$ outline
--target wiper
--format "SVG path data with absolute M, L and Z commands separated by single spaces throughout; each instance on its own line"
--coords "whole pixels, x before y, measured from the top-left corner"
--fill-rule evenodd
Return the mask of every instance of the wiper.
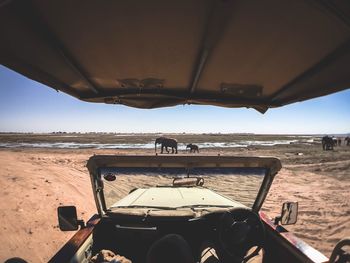
M 119 206 L 111 207 L 110 209 L 127 208 L 139 208 L 152 209 L 169 210 L 174 210 L 177 208 L 171 207 L 167 207 L 151 206 L 145 206 L 135 205 L 131 205 L 129 206 Z
M 209 208 L 213 207 L 222 208 L 226 208 L 235 207 L 231 205 L 185 205 L 187 206 L 182 206 L 176 207 L 176 209 L 181 208 Z

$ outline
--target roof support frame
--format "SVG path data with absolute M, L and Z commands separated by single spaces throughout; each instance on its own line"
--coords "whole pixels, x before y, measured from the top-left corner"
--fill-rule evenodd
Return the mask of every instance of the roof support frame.
M 177 90 L 171 89 L 151 89 L 143 90 L 141 94 L 139 88 L 129 88 L 124 90 L 114 90 L 109 92 L 105 92 L 101 93 L 97 96 L 92 96 L 88 95 L 79 97 L 83 100 L 88 101 L 103 101 L 103 99 L 111 101 L 115 101 L 116 104 L 121 100 L 125 99 L 129 99 L 132 97 L 133 100 L 142 100 L 145 98 L 142 96 L 151 96 L 164 97 L 175 100 L 182 101 L 189 104 L 195 104 L 199 101 L 204 102 L 210 102 L 214 103 L 229 102 L 233 104 L 247 104 L 247 107 L 251 107 L 255 108 L 261 112 L 265 112 L 267 109 L 268 101 L 260 98 L 258 99 L 246 98 L 238 97 L 234 95 L 230 96 L 227 94 L 223 94 L 220 96 L 210 93 L 210 92 L 198 94 L 193 94 L 189 100 L 188 96 L 188 92 L 185 88 L 181 93 Z M 271 106 L 279 106 L 277 103 Z
M 234 0 L 221 0 L 217 1 L 213 1 L 210 7 L 210 11 L 208 17 L 208 22 L 207 22 L 198 56 L 195 64 L 193 70 L 192 78 L 189 87 L 190 93 L 194 93 L 197 87 L 202 73 L 205 67 L 207 61 L 214 48 L 217 43 L 221 38 L 224 33 L 227 24 L 233 12 L 233 8 Z

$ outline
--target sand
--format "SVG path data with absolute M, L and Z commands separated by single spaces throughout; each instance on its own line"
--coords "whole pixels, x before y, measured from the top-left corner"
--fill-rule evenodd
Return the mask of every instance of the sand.
M 88 158 L 94 154 L 107 154 L 130 153 L 138 154 L 147 153 L 152 154 L 152 150 L 97 150 L 89 149 L 85 150 L 41 149 L 0 149 L 0 184 L 2 191 L 0 195 L 0 211 L 1 231 L 0 262 L 15 256 L 24 258 L 29 262 L 47 262 L 55 253 L 73 234 L 72 232 L 64 233 L 58 229 L 57 222 L 56 210 L 59 205 L 75 205 L 78 209 L 79 216 L 85 220 L 91 217 L 96 211 L 93 199 L 89 176 L 85 165 Z M 350 235 L 350 147 L 339 147 L 333 152 L 321 152 L 319 145 L 298 145 L 288 146 L 251 148 L 243 149 L 219 149 L 203 150 L 202 154 L 218 153 L 236 155 L 263 155 L 281 157 L 284 167 L 276 178 L 263 208 L 271 218 L 279 214 L 283 202 L 290 200 L 299 202 L 299 218 L 297 224 L 286 227 L 305 241 L 329 256 L 335 243 L 342 238 Z

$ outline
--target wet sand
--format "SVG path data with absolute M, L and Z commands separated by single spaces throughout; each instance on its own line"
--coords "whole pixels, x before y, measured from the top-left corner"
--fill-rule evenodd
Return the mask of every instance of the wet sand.
M 96 212 L 88 173 L 85 165 L 88 158 L 94 154 L 116 154 L 120 153 L 137 154 L 153 154 L 153 150 L 104 150 L 88 149 L 84 150 L 48 149 L 0 149 L 0 183 L 2 191 L 0 195 L 0 211 L 1 231 L 0 262 L 15 256 L 24 258 L 29 262 L 46 262 L 74 233 L 62 233 L 57 226 L 56 210 L 59 205 L 77 205 L 79 216 L 86 220 Z M 279 214 L 282 202 L 291 200 L 299 202 L 299 218 L 296 225 L 287 227 L 305 241 L 329 256 L 333 246 L 342 238 L 350 235 L 350 147 L 337 147 L 335 151 L 322 152 L 319 145 L 282 145 L 284 146 L 217 149 L 202 150 L 200 154 L 218 154 L 248 156 L 275 156 L 280 158 L 284 167 L 276 178 L 263 208 L 271 218 Z

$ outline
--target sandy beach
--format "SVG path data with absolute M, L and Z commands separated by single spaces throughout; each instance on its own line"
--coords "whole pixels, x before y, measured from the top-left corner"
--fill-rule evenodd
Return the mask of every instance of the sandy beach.
M 153 149 L 107 149 L 84 149 L 0 148 L 0 183 L 2 190 L 0 197 L 1 242 L 0 251 L 0 262 L 15 256 L 24 258 L 29 262 L 47 262 L 55 253 L 73 234 L 72 232 L 64 233 L 58 229 L 57 222 L 56 210 L 59 205 L 75 205 L 81 218 L 88 220 L 96 211 L 93 199 L 89 176 L 85 166 L 88 158 L 94 154 L 155 154 Z M 278 215 L 283 201 L 299 201 L 299 216 L 297 224 L 286 227 L 305 241 L 329 256 L 335 243 L 342 238 L 350 235 L 350 147 L 344 146 L 338 147 L 333 151 L 322 151 L 320 145 L 316 144 L 307 145 L 291 144 L 289 145 L 277 145 L 272 147 L 222 148 L 203 149 L 200 154 L 217 154 L 245 156 L 275 156 L 281 159 L 283 168 L 276 178 L 265 203 L 263 209 L 271 217 Z

